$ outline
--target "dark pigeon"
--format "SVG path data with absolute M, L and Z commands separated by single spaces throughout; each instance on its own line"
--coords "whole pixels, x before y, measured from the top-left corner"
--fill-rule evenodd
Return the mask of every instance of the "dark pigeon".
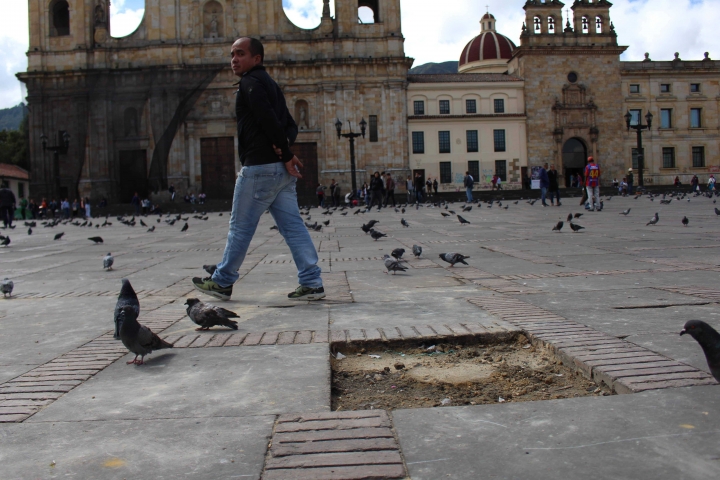
M 188 228 L 189 228 L 187 223 L 185 223 L 181 230 L 181 232 L 184 232 L 188 230 Z
M 573 218 L 573 217 L 572 213 L 569 213 L 566 221 L 569 222 L 571 222 Z
M 0 291 L 3 295 L 4 297 L 8 295 L 12 296 L 12 292 L 14 288 L 14 284 L 12 280 L 6 278 L 1 282 L 0 283 Z
M 571 222 L 570 225 L 570 226 L 573 231 L 573 232 L 577 232 L 583 229 L 585 229 L 586 228 L 580 225 L 576 224 L 575 224 Z
M 118 315 L 121 325 L 120 334 L 120 338 L 122 342 L 129 351 L 135 354 L 134 360 L 125 363 L 140 365 L 144 364 L 144 357 L 156 350 L 168 348 L 173 348 L 173 345 L 161 339 L 148 328 L 138 323 L 137 319 L 138 315 L 132 306 L 126 305 L 121 308 Z M 141 360 L 137 362 L 137 356 L 141 356 Z
M 87 239 L 90 240 L 94 242 L 95 244 L 102 243 L 103 243 L 103 239 L 102 238 L 98 236 L 99 237 L 91 237 Z
M 472 222 L 470 222 L 465 219 L 460 215 L 457 215 L 457 217 L 461 224 L 469 224 Z
M 413 245 L 412 249 L 414 257 L 418 258 L 421 256 L 422 252 L 422 247 L 421 247 L 417 245 Z
M 451 264 L 453 266 L 457 263 L 461 263 L 465 265 L 470 265 L 463 260 L 471 257 L 460 254 L 458 253 L 443 253 L 439 255 L 439 259 L 440 258 L 446 262 Z
M 688 226 L 689 222 L 689 221 L 685 215 L 681 221 L 684 226 Z
M 560 232 L 562 229 L 564 225 L 564 222 L 562 221 L 558 221 L 556 225 L 552 228 L 552 231 L 555 231 Z
M 715 379 L 720 383 L 720 334 L 712 327 L 703 321 L 697 320 L 690 320 L 684 326 L 679 335 L 689 334 L 699 343 L 705 354 L 709 369 Z
M 122 279 L 122 287 L 116 305 L 114 315 L 115 329 L 114 336 L 115 340 L 120 338 L 121 323 L 120 314 L 121 309 L 126 306 L 129 306 L 134 308 L 136 319 L 140 312 L 140 305 L 136 294 L 128 279 Z
M 401 218 L 401 223 L 403 226 L 404 227 L 409 227 L 409 225 L 407 221 L 403 218 Z
M 396 260 L 400 260 L 405 252 L 405 249 L 401 248 L 396 248 L 391 252 L 392 258 L 393 256 Z
M 9 236 L 6 236 L 0 243 L 0 245 L 7 247 L 11 242 L 11 240 Z
M 240 318 L 236 313 L 213 305 L 204 303 L 196 298 L 188 298 L 185 304 L 187 307 L 186 311 L 191 320 L 199 326 L 196 330 L 207 330 L 212 327 L 217 326 L 225 326 L 234 330 L 238 330 L 238 322 L 229 318 Z
M 381 232 L 371 229 L 370 232 L 372 238 L 376 241 L 381 238 L 384 237 L 388 236 L 387 235 Z
M 443 212 L 441 212 L 441 215 L 444 217 L 449 217 L 450 215 L 450 214 Z

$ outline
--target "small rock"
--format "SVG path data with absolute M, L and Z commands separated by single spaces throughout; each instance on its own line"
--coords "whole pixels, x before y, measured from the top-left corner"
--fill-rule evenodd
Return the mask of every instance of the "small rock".
M 442 400 L 441 403 L 442 406 L 447 406 L 452 404 L 452 402 L 450 398 L 446 398 Z
M 379 374 L 375 374 L 374 376 L 374 380 L 378 381 L 382 380 L 383 376 Z
M 384 367 L 383 371 L 387 374 L 390 373 L 390 367 Z
M 507 401 L 503 398 L 503 397 L 499 397 L 498 399 L 498 403 L 502 403 Z
M 396 363 L 394 366 L 396 370 L 401 370 L 405 368 L 405 365 L 402 363 Z

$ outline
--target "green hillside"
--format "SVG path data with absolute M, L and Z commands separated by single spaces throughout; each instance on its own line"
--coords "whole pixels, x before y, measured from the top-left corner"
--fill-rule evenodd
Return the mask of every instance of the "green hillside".
M 28 109 L 24 104 L 21 103 L 14 107 L 4 109 L 0 109 L 0 131 L 7 130 L 19 130 L 22 119 L 27 115 Z
M 414 67 L 408 71 L 411 74 L 453 74 L 458 72 L 458 61 L 448 61 L 440 63 L 428 63 Z

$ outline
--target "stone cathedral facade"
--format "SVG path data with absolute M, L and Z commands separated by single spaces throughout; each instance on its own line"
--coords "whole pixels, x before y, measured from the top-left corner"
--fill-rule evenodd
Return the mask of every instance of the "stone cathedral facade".
M 369 122 L 368 140 L 356 143 L 358 182 L 365 180 L 364 171 L 378 168 L 405 173 L 407 164 L 406 99 L 407 72 L 413 62 L 404 53 L 399 0 L 335 0 L 335 17 L 330 17 L 329 0 L 325 0 L 321 24 L 313 30 L 300 29 L 287 19 L 280 0 L 146 0 L 145 16 L 136 31 L 124 38 L 112 38 L 108 0 L 29 0 L 31 26 L 28 70 L 18 77 L 27 84 L 31 132 L 32 196 L 52 198 L 79 195 L 127 203 L 135 191 L 165 191 L 170 183 L 179 191 L 206 192 L 210 198 L 231 197 L 237 165 L 237 146 L 234 108 L 235 78 L 229 68 L 230 44 L 240 36 L 260 37 L 266 48 L 266 68 L 281 86 L 300 129 L 294 150 L 307 166 L 298 191 L 304 196 L 313 195 L 318 180 L 332 177 L 350 185 L 349 146 L 346 139 L 338 139 L 334 124 L 337 118 L 357 132 L 362 118 Z M 64 131 L 71 135 L 67 151 L 57 155 L 43 148 L 39 135 L 46 135 L 48 148 L 61 143 Z M 371 7 L 376 23 L 358 23 L 358 6 Z

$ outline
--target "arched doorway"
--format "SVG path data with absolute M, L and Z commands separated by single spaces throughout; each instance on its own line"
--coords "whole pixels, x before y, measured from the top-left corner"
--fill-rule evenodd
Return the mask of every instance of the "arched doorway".
M 582 175 L 587 161 L 587 148 L 582 140 L 575 138 L 571 138 L 565 142 L 562 149 L 563 167 L 563 172 L 565 180 L 565 186 L 570 188 L 570 180 L 573 175 Z

